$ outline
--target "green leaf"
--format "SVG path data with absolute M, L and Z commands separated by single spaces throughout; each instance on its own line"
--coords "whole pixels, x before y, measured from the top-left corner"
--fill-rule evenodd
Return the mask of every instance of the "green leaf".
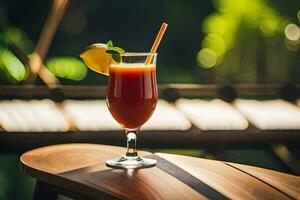
M 113 43 L 110 39 L 107 43 L 107 48 L 109 49 L 113 48 Z
M 122 60 L 122 58 L 120 54 L 126 53 L 125 52 L 125 50 L 119 47 L 113 46 L 113 43 L 110 39 L 107 43 L 107 48 L 106 53 L 111 54 L 113 59 L 117 62 L 120 63 Z
M 107 50 L 106 49 L 106 53 L 111 54 L 120 54 L 118 51 L 111 49 Z
M 125 52 L 125 50 L 119 47 L 113 47 L 110 49 L 116 51 L 120 54 L 126 53 Z
M 121 55 L 119 54 L 112 54 L 112 58 L 118 63 L 120 63 L 122 60 Z

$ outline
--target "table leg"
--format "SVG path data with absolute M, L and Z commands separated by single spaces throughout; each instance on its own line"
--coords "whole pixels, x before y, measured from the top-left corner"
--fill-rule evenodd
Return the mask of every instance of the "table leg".
M 33 199 L 34 200 L 56 200 L 58 198 L 58 194 L 53 192 L 49 190 L 49 188 L 48 184 L 38 180 L 37 179 L 36 183 Z

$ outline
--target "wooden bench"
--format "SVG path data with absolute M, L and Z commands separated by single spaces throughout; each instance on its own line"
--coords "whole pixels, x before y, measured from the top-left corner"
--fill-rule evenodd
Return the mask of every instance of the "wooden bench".
M 300 197 L 300 177 L 260 168 L 232 163 L 204 159 L 171 154 L 140 152 L 140 155 L 157 159 L 158 163 L 156 167 L 137 170 L 128 170 L 112 169 L 105 166 L 105 160 L 108 159 L 123 156 L 125 148 L 104 145 L 86 144 L 64 144 L 44 147 L 29 151 L 22 155 L 20 159 L 22 168 L 25 173 L 37 179 L 37 183 L 35 192 L 34 199 L 56 199 L 58 194 L 62 194 L 75 199 L 178 199 L 292 199 L 296 199 Z

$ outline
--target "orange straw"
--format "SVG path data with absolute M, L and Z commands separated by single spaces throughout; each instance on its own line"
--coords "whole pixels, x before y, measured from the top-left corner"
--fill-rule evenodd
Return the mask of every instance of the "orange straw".
M 153 44 L 149 54 L 148 55 L 145 62 L 146 65 L 149 65 L 153 57 L 153 54 L 156 53 L 158 47 L 165 32 L 168 25 L 169 24 L 163 23 L 159 31 Z

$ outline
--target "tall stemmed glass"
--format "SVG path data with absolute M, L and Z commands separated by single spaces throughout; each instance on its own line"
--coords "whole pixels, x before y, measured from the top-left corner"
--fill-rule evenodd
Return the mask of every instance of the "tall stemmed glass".
M 115 168 L 142 168 L 154 166 L 156 164 L 156 160 L 140 157 L 137 152 L 136 147 L 137 135 L 139 130 L 142 126 L 151 116 L 156 106 L 158 97 L 156 77 L 156 64 L 157 54 L 143 53 L 126 53 L 121 55 L 122 59 L 122 63 L 110 64 L 109 71 L 109 77 L 107 99 L 107 105 L 114 119 L 122 126 L 125 131 L 127 139 L 127 150 L 126 155 L 120 158 L 105 161 L 107 166 Z M 145 63 L 148 57 L 149 61 Z

